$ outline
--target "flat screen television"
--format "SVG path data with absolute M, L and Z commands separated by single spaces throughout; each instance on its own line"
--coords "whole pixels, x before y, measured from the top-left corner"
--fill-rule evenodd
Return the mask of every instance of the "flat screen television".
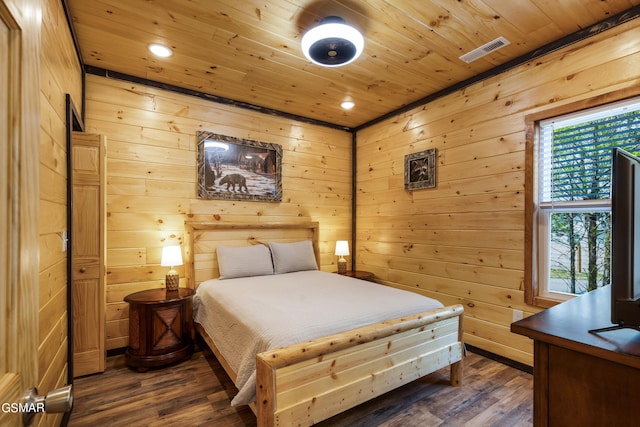
M 615 326 L 599 329 L 591 332 L 600 332 L 623 328 L 631 328 L 640 330 L 640 159 L 624 150 L 615 147 L 612 151 L 611 218 L 612 223 L 611 246 L 611 321 Z

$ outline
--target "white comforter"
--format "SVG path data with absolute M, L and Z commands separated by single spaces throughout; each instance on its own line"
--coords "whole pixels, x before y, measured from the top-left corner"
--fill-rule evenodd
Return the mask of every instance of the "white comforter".
M 194 320 L 203 326 L 233 370 L 237 373 L 236 385 L 240 391 L 232 401 L 232 405 L 248 404 L 255 400 L 255 355 L 261 352 L 353 329 L 367 325 L 443 307 L 439 301 L 410 292 L 330 273 L 318 271 L 304 271 L 294 273 L 222 280 L 214 279 L 200 283 L 194 298 Z

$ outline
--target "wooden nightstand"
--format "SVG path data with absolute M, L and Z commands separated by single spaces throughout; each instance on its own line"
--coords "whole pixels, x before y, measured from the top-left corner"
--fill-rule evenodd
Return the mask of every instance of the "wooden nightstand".
M 125 355 L 126 363 L 142 372 L 150 368 L 164 365 L 189 358 L 193 354 L 192 324 L 192 301 L 193 289 L 182 288 L 174 292 L 167 292 L 163 287 L 134 293 L 125 297 L 124 301 L 129 302 L 129 346 L 126 350 Z
M 342 275 L 355 278 L 368 281 L 374 281 L 375 277 L 374 273 L 366 271 L 356 270 L 349 270 L 344 274 Z

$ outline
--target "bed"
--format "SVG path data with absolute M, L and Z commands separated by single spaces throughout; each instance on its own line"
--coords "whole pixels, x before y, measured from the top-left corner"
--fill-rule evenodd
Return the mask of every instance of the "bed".
M 308 259 L 310 253 L 315 265 L 319 265 L 318 223 L 272 224 L 246 224 L 186 222 L 187 286 L 198 288 L 194 300 L 194 319 L 197 330 L 240 390 L 231 404 L 249 404 L 256 414 L 258 426 L 311 425 L 449 365 L 451 385 L 460 385 L 462 380 L 462 305 L 444 306 L 437 301 L 393 288 L 321 271 L 316 268 L 299 268 L 300 259 Z M 265 249 L 273 259 L 275 274 L 246 275 L 229 269 L 228 257 L 243 255 L 252 269 L 259 274 Z M 262 334 L 253 338 L 253 330 L 259 330 Z M 328 297 L 329 305 L 319 302 Z M 283 299 L 292 305 L 282 306 Z M 378 307 L 373 314 L 369 307 Z M 242 305 L 233 305 L 241 299 Z

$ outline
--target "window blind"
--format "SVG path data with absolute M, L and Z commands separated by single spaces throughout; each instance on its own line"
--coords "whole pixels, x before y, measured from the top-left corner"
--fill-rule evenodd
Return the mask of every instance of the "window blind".
M 539 200 L 541 204 L 575 201 L 606 200 L 610 199 L 611 173 L 611 148 L 620 147 L 636 155 L 640 154 L 640 101 L 636 99 L 631 101 L 626 101 L 613 106 L 609 105 L 606 109 L 599 108 L 541 122 L 540 127 L 540 196 Z

